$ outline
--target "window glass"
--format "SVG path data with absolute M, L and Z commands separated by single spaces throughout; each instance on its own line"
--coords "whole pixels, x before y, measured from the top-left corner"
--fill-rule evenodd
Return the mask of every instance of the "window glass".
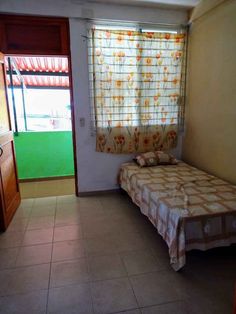
M 27 131 L 40 131 L 67 130 L 71 130 L 71 120 L 70 97 L 70 93 L 68 89 L 31 89 L 29 88 L 25 90 L 25 102 Z M 21 89 L 15 88 L 14 91 L 15 100 L 17 117 L 18 129 L 20 131 L 26 131 L 25 128 L 24 114 L 23 110 L 22 93 Z M 9 99 L 11 111 L 11 117 L 13 117 L 12 106 L 11 90 L 9 88 L 8 91 Z

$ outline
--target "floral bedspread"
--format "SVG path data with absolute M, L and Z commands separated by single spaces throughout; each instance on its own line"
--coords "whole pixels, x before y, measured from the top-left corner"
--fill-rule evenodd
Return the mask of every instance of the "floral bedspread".
M 120 185 L 130 196 L 135 204 L 139 206 L 143 214 L 147 216 L 152 223 L 166 242 L 169 248 L 170 262 L 173 268 L 177 271 L 184 266 L 186 261 L 185 252 L 192 249 L 206 250 L 210 248 L 229 245 L 236 242 L 236 186 L 232 185 L 205 172 L 191 166 L 183 162 L 180 162 L 176 165 L 170 165 L 141 168 L 136 163 L 126 163 L 121 166 L 119 177 Z

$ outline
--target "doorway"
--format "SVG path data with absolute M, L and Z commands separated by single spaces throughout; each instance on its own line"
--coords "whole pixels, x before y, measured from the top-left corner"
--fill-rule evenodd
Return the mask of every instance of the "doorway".
M 13 128 L 16 153 L 16 160 L 22 198 L 52 196 L 64 194 L 75 194 L 72 130 L 70 87 L 68 57 L 49 56 L 14 56 L 7 56 L 5 60 L 7 72 L 8 97 L 9 101 L 11 122 Z

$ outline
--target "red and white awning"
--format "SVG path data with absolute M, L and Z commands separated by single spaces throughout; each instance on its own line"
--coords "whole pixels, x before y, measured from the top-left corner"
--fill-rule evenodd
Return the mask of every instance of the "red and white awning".
M 69 88 L 68 60 L 66 57 L 11 57 L 18 70 L 23 78 L 25 86 L 29 88 L 36 88 L 34 87 L 43 88 Z M 20 86 L 21 82 L 18 75 L 14 74 L 13 77 L 13 86 Z M 6 61 L 7 74 L 9 73 L 8 64 Z M 8 74 L 8 85 L 10 85 L 10 80 Z

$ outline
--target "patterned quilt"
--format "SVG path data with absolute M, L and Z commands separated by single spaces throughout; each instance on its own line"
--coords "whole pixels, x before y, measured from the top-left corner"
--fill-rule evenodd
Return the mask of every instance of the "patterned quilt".
M 183 162 L 180 162 L 176 165 L 170 165 L 140 168 L 136 163 L 126 163 L 121 166 L 119 177 L 120 185 L 130 196 L 135 204 L 139 206 L 143 214 L 147 216 L 152 223 L 166 242 L 169 248 L 170 262 L 173 268 L 177 271 L 185 265 L 185 252 L 192 249 L 197 249 L 206 250 L 210 248 L 229 245 L 236 242 L 236 186 L 230 184 L 224 181 L 197 169 Z

